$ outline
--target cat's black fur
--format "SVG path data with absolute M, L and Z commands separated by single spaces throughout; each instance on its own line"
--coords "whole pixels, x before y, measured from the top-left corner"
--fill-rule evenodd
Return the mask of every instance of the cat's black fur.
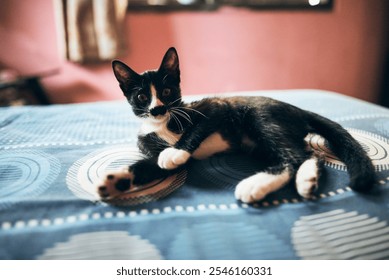
M 175 48 L 171 48 L 166 52 L 159 69 L 139 74 L 120 61 L 113 61 L 114 73 L 124 94 L 131 106 L 135 115 L 152 124 L 153 129 L 140 133 L 137 144 L 146 158 L 129 167 L 130 175 L 115 174 L 114 182 L 112 176 L 99 189 L 101 197 L 109 197 L 117 191 L 122 192 L 130 189 L 132 185 L 143 185 L 156 179 L 165 177 L 175 172 L 186 162 L 188 155 L 195 156 L 195 152 L 201 150 L 206 139 L 210 140 L 205 151 L 205 156 L 213 155 L 214 151 L 207 152 L 212 145 L 228 145 L 223 150 L 244 152 L 263 161 L 268 167 L 263 173 L 279 175 L 286 170 L 288 174 L 287 181 L 295 177 L 301 165 L 308 159 L 315 159 L 317 166 L 315 172 L 319 173 L 322 161 L 320 156 L 307 149 L 307 145 L 304 139 L 308 133 L 318 133 L 327 139 L 334 153 L 346 164 L 350 177 L 350 187 L 359 191 L 369 190 L 375 183 L 375 173 L 372 163 L 358 142 L 353 139 L 349 133 L 338 124 L 314 113 L 300 109 L 291 105 L 265 97 L 206 98 L 186 105 L 181 99 L 179 60 Z M 284 181 L 278 186 L 271 188 L 254 181 L 262 177 L 256 177 L 251 182 L 243 184 L 246 189 L 248 184 L 254 184 L 252 194 L 237 195 L 238 199 L 248 202 L 263 198 L 267 193 L 285 185 Z M 315 190 L 319 174 L 305 180 L 311 180 L 307 197 Z M 175 134 L 177 139 L 171 141 L 165 140 L 170 138 L 161 136 L 162 131 Z M 211 141 L 210 135 L 221 135 L 222 144 Z M 277 182 L 276 177 L 269 177 L 270 184 Z M 177 164 L 171 163 L 174 157 L 179 159 Z M 106 186 L 113 182 L 114 191 Z M 256 194 L 263 188 L 263 194 Z M 163 153 L 169 148 L 170 153 Z

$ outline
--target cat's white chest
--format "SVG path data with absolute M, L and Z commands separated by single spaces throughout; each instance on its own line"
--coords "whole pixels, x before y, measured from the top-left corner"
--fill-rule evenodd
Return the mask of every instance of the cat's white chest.
M 141 135 L 146 135 L 151 133 L 155 133 L 158 137 L 162 139 L 172 146 L 180 139 L 182 134 L 177 134 L 171 131 L 167 128 L 167 120 L 157 121 L 151 120 L 147 120 L 145 121 L 144 121 L 140 128 L 139 133 Z

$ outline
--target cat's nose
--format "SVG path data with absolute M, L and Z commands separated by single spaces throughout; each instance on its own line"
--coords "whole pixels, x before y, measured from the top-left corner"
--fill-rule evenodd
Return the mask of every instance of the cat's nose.
M 167 111 L 166 107 L 162 105 L 163 106 L 157 106 L 151 109 L 150 112 L 152 116 L 165 115 Z

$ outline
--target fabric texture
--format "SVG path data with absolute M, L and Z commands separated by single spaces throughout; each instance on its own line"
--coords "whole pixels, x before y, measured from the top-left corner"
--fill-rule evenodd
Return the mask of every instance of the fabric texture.
M 242 95 L 266 95 L 318 113 L 344 125 L 363 146 L 373 160 L 379 181 L 377 188 L 369 194 L 356 193 L 348 187 L 348 175 L 345 167 L 330 151 L 325 140 L 317 135 L 309 135 L 306 142 L 314 148 L 324 151 L 327 156 L 318 191 L 312 199 L 303 199 L 297 193 L 292 183 L 256 203 L 247 204 L 236 201 L 233 194 L 236 183 L 259 170 L 260 162 L 238 154 L 216 155 L 203 161 L 191 160 L 181 173 L 152 183 L 144 189 L 109 204 L 100 201 L 96 193 L 96 186 L 106 173 L 118 170 L 132 163 L 140 156 L 136 147 L 137 133 L 140 123 L 125 101 L 103 102 L 81 104 L 0 108 L 0 259 L 389 259 L 389 155 L 389 110 L 378 106 L 329 92 L 312 90 L 234 93 Z

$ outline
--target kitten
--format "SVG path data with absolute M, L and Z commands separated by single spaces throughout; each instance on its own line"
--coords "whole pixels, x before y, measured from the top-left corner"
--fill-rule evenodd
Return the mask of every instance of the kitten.
M 196 159 L 203 159 L 218 153 L 229 151 L 243 152 L 265 162 L 268 168 L 243 180 L 236 186 L 235 193 L 236 199 L 249 203 L 262 199 L 268 194 L 279 189 L 294 178 L 297 191 L 301 196 L 309 198 L 317 188 L 323 157 L 309 149 L 304 139 L 308 133 L 318 133 L 327 139 L 333 151 L 347 166 L 350 176 L 350 187 L 358 191 L 369 190 L 375 183 L 375 173 L 372 163 L 358 142 L 352 138 L 350 134 L 338 124 L 316 114 L 267 97 L 252 97 L 206 98 L 186 105 L 181 99 L 179 59 L 175 48 L 170 48 L 166 53 L 158 70 L 149 71 L 139 74 L 120 61 L 112 61 L 114 74 L 135 115 L 143 120 L 138 137 L 138 145 L 145 158 L 137 162 L 121 173 L 108 175 L 105 181 L 98 189 L 100 196 L 107 200 L 129 190 L 134 186 L 146 184 L 154 180 L 166 177 L 174 173 L 192 157 Z

